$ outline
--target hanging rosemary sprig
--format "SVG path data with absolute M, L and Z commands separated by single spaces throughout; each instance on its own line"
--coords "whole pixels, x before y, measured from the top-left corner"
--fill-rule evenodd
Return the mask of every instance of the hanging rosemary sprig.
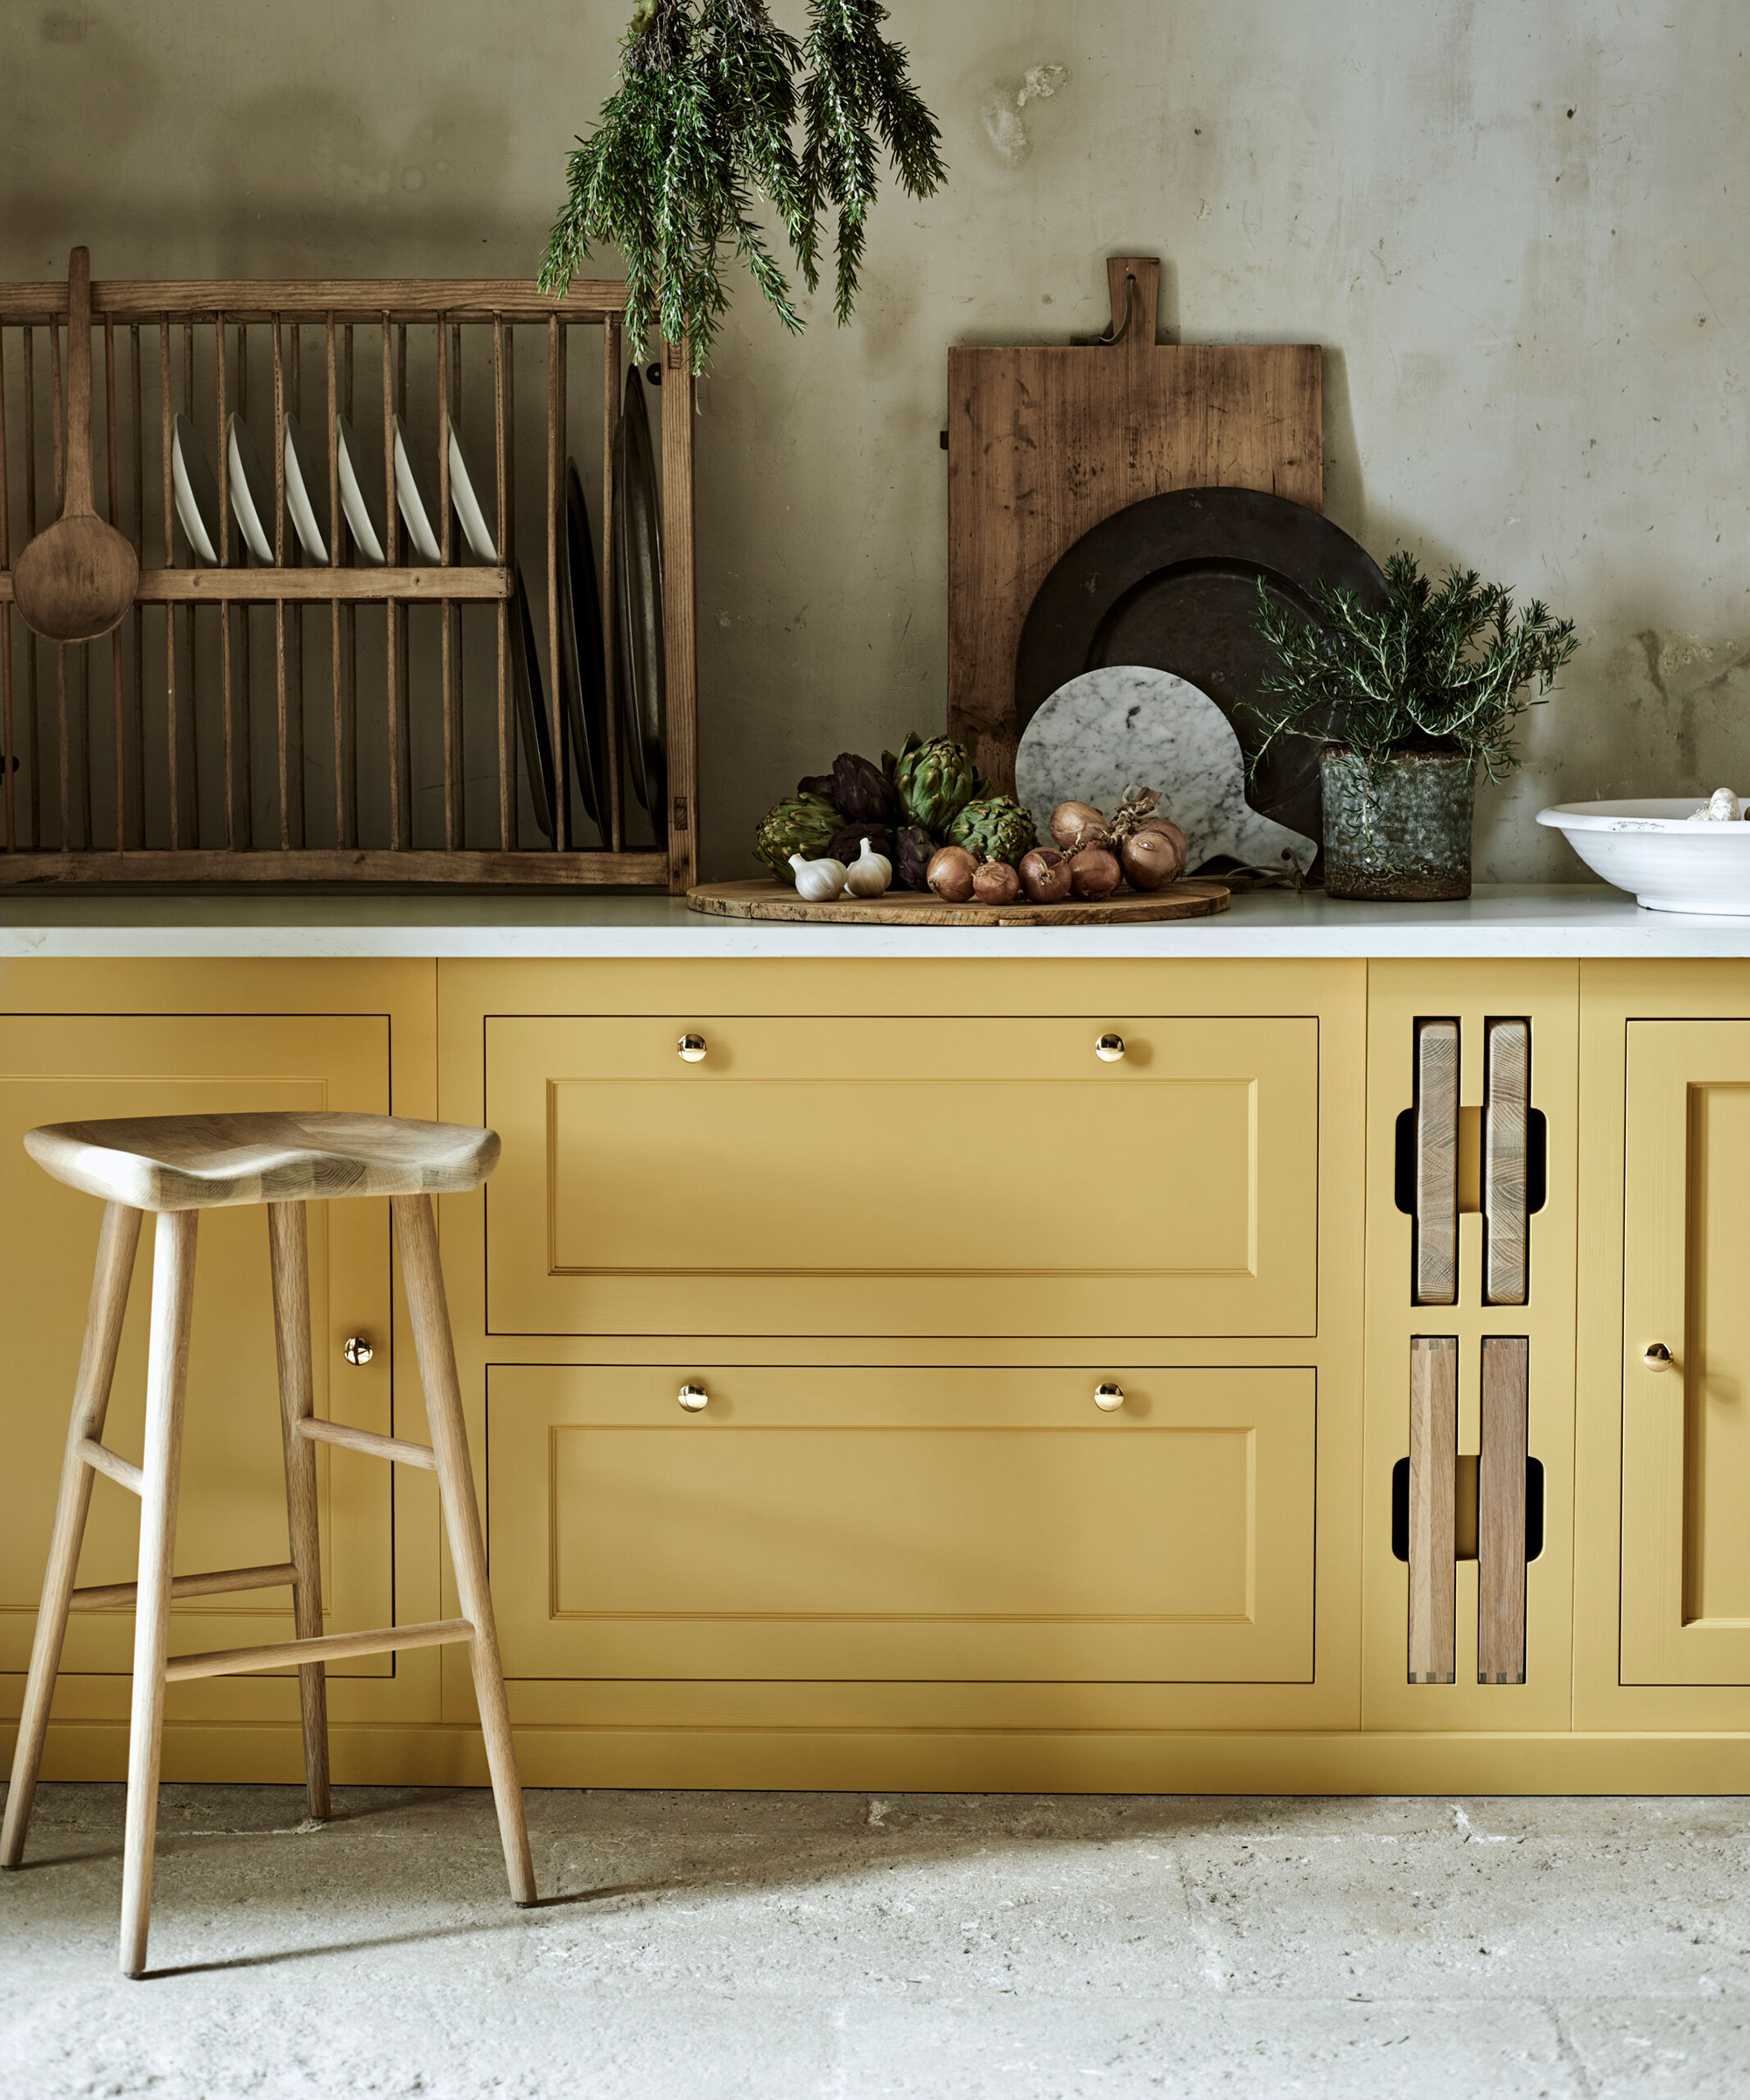
M 568 157 L 568 197 L 555 222 L 538 278 L 542 290 L 562 292 L 598 242 L 615 245 L 626 265 L 628 332 L 636 343 L 658 322 L 665 339 L 691 340 L 696 370 L 703 368 L 725 311 L 724 252 L 739 258 L 787 329 L 803 326 L 758 214 L 761 200 L 772 206 L 809 290 L 818 284 L 822 214 L 835 214 L 836 312 L 841 326 L 850 318 L 882 151 L 914 198 L 932 194 L 945 178 L 938 127 L 909 80 L 906 52 L 880 33 L 887 11 L 874 0 L 808 0 L 808 32 L 802 43 L 773 24 L 763 0 L 639 0 L 622 47 L 620 85 L 604 106 L 596 130 Z M 803 130 L 800 154 L 791 136 L 800 116 Z

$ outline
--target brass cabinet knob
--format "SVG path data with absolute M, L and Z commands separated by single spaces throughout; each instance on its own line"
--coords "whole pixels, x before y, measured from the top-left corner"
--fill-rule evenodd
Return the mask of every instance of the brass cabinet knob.
M 1095 1405 L 1102 1411 L 1115 1411 L 1124 1404 L 1125 1395 L 1123 1387 L 1114 1382 L 1101 1382 L 1095 1390 Z
M 1648 1346 L 1644 1352 L 1643 1362 L 1648 1371 L 1662 1373 L 1675 1368 L 1676 1360 L 1665 1344 L 1656 1341 Z
M 367 1336 L 356 1334 L 346 1338 L 342 1346 L 342 1353 L 346 1362 L 353 1366 L 362 1368 L 372 1362 L 374 1353 L 374 1346 Z
M 1120 1060 L 1125 1056 L 1126 1046 L 1124 1038 L 1116 1032 L 1108 1032 L 1096 1038 L 1095 1047 L 1096 1055 L 1101 1060 L 1110 1062 Z
M 695 1063 L 704 1060 L 707 1054 L 707 1046 L 704 1036 L 689 1032 L 680 1037 L 677 1046 L 680 1058 L 684 1061 Z
M 678 1396 L 679 1405 L 686 1411 L 696 1413 L 704 1410 L 709 1403 L 709 1392 L 700 1386 L 688 1382 L 681 1388 Z

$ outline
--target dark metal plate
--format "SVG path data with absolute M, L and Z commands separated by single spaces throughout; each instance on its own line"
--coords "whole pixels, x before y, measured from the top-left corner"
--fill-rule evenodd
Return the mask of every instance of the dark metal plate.
M 619 613 L 615 633 L 622 708 L 634 795 L 650 815 L 659 845 L 666 839 L 665 665 L 660 511 L 657 475 L 640 375 L 635 365 L 628 372 L 615 439 L 615 522 Z
M 566 564 L 563 580 L 562 647 L 564 653 L 567 742 L 571 756 L 568 772 L 575 780 L 584 813 L 606 837 L 609 817 L 606 760 L 607 736 L 604 637 L 592 538 L 581 483 L 575 461 L 568 461 L 566 484 Z
M 1254 626 L 1258 578 L 1275 598 L 1310 619 L 1316 618 L 1315 587 L 1321 583 L 1350 589 L 1369 608 L 1385 604 L 1385 578 L 1367 550 L 1320 514 L 1267 493 L 1224 487 L 1176 491 L 1144 500 L 1107 517 L 1071 547 L 1046 575 L 1024 624 L 1016 662 L 1017 737 L 1046 698 L 1074 676 L 1105 666 L 1139 665 L 1177 674 L 1208 695 L 1231 721 L 1250 766 L 1264 733 L 1249 707 L 1271 661 Z M 1315 839 L 1322 836 L 1317 744 L 1297 738 L 1278 740 L 1248 785 L 1248 799 L 1257 810 Z
M 550 842 L 555 838 L 556 781 L 553 747 L 548 720 L 531 608 L 521 564 L 516 573 L 516 610 L 511 620 L 512 668 L 519 741 L 538 830 Z

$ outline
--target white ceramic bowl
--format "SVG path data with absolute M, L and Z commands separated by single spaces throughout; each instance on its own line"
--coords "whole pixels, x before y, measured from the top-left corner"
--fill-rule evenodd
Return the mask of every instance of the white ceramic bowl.
M 1642 907 L 1672 912 L 1750 916 L 1750 822 L 1692 822 L 1686 821 L 1706 794 L 1688 797 L 1597 802 L 1553 806 L 1538 812 L 1537 822 L 1561 830 L 1583 861 L 1605 881 L 1632 892 Z

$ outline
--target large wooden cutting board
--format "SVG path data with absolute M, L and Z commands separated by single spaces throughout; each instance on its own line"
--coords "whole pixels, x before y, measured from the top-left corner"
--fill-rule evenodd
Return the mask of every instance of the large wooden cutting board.
M 1316 345 L 1190 346 L 1157 344 L 1160 263 L 1153 258 L 1109 258 L 1114 331 L 1124 322 L 1130 282 L 1130 321 L 1122 340 L 1112 346 L 963 346 L 948 351 L 949 626 L 948 725 L 998 788 L 1013 789 L 1015 655 L 1026 613 L 1051 566 L 1086 530 L 1130 503 L 1180 487 L 1228 486 L 1261 490 L 1322 509 L 1321 349 Z
M 1153 893 L 1119 892 L 1106 900 L 1040 906 L 1022 901 L 1002 907 L 948 903 L 930 893 L 891 890 L 878 899 L 810 902 L 776 881 L 753 879 L 695 886 L 687 892 L 687 903 L 693 911 L 724 918 L 815 923 L 962 927 L 1114 925 L 1208 917 L 1228 910 L 1230 891 L 1220 882 L 1185 879 Z

